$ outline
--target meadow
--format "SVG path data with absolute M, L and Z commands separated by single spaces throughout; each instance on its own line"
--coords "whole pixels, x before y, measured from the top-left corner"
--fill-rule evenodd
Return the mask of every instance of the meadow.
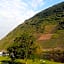
M 60 63 L 51 61 L 41 59 L 37 59 L 31 60 L 33 59 L 28 59 L 27 61 L 24 59 L 18 59 L 14 60 L 15 61 L 11 64 L 64 64 L 64 63 Z M 4 62 L 2 61 L 9 62 L 11 62 L 11 59 L 9 57 L 5 57 L 1 56 L 0 59 L 0 64 L 6 64 L 1 62 Z M 6 63 L 8 64 L 10 63 Z

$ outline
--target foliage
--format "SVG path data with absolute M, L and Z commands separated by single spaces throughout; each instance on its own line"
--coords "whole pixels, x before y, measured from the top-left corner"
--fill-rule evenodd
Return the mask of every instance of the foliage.
M 32 46 L 34 48 L 35 46 L 36 48 L 36 43 L 42 48 L 38 50 L 39 52 L 39 53 L 37 52 L 35 53 L 37 53 L 40 55 L 37 56 L 41 55 L 39 54 L 40 53 L 42 49 L 43 50 L 47 49 L 60 48 L 62 49 L 60 50 L 64 49 L 64 2 L 60 3 L 51 7 L 40 12 L 31 18 L 27 20 L 22 24 L 21 24 L 12 31 L 4 38 L 0 41 L 0 50 L 3 50 L 1 49 L 6 50 L 8 50 L 6 49 L 10 46 L 13 46 L 8 49 L 12 51 L 9 52 L 16 52 L 14 53 L 18 55 L 14 55 L 19 58 L 25 58 L 23 57 L 27 58 L 24 56 L 27 56 L 29 58 L 34 58 L 34 57 L 35 52 L 34 51 L 33 53 L 34 53 L 32 56 L 32 53 L 29 55 L 28 56 L 28 51 L 31 50 L 32 50 L 33 52 L 32 48 L 30 49 L 29 50 L 30 47 L 30 46 L 26 44 L 29 44 L 27 42 L 28 40 L 31 45 L 30 40 L 30 35 L 31 33 L 33 37 L 34 35 L 35 39 L 34 38 L 33 43 L 34 47 Z M 51 39 L 47 40 L 38 41 L 40 40 L 38 40 L 42 34 L 52 34 Z M 26 40 L 25 42 L 26 42 L 25 44 L 22 39 L 22 35 L 24 37 L 25 36 L 24 40 Z M 27 36 L 24 34 L 26 33 L 30 34 Z M 27 53 L 25 53 L 26 49 L 28 48 Z M 25 47 L 24 46 L 23 48 L 24 44 L 27 45 Z M 29 46 L 27 48 L 26 47 L 27 46 Z M 26 39 L 27 37 L 27 40 Z M 14 40 L 16 41 L 13 41 Z M 34 41 L 35 40 L 37 41 Z M 21 51 L 23 52 L 20 52 Z
M 23 58 L 21 59 L 33 58 L 34 55 L 35 57 L 35 52 L 37 47 L 36 44 L 35 42 L 34 44 L 34 40 L 33 36 L 32 36 L 28 34 L 25 34 L 25 33 L 19 37 L 17 37 L 15 38 L 14 43 L 11 47 L 8 48 L 8 52 L 9 52 L 11 58 L 13 58 L 13 57 L 16 58 Z M 12 54 L 12 57 L 11 56 Z
M 42 58 L 45 59 L 57 62 L 61 62 L 64 63 L 64 51 L 62 50 L 54 50 L 46 52 L 45 51 L 42 55 Z

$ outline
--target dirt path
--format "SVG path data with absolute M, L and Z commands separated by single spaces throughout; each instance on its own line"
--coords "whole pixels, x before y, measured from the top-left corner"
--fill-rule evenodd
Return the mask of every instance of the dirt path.
M 51 38 L 53 34 L 42 34 L 39 38 L 38 40 L 47 40 L 51 39 Z

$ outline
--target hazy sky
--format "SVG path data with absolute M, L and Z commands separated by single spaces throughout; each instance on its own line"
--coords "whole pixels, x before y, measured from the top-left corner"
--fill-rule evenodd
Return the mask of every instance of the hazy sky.
M 23 20 L 30 18 L 31 17 L 38 12 L 53 5 L 60 2 L 64 1 L 64 0 L 0 0 L 0 38 L 4 37 L 7 33 L 8 33 L 14 28 L 21 23 L 25 21 Z

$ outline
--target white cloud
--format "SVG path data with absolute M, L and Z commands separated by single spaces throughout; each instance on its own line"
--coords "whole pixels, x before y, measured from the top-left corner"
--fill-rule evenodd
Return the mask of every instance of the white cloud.
M 35 10 L 39 7 L 40 7 L 45 3 L 44 0 L 28 0 L 28 2 L 26 1 L 28 4 L 30 9 L 33 8 L 31 9 Z
M 35 8 L 44 4 L 44 1 L 42 0 L 32 0 L 32 2 L 31 6 L 34 8 Z
M 34 16 L 33 15 L 37 13 L 38 12 L 32 9 L 32 8 L 36 9 L 38 6 L 43 4 L 43 1 L 42 3 L 43 0 L 36 0 L 38 1 L 34 0 L 27 0 L 23 1 L 25 0 L 0 0 L 0 38 L 4 36 L 11 30 L 19 24 L 23 22 L 24 20 L 29 18 L 30 17 Z M 26 1 L 27 1 L 28 2 L 24 2 Z

